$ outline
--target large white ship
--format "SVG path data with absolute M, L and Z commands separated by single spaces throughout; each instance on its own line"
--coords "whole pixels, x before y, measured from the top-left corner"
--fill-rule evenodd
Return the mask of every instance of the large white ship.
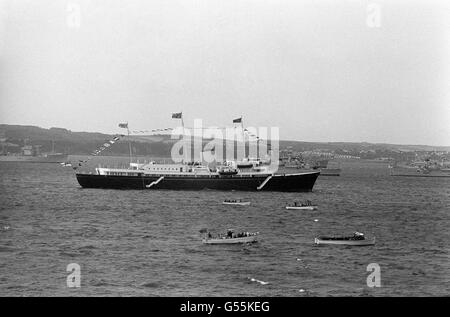
M 214 169 L 198 164 L 162 164 L 154 163 L 144 164 L 130 163 L 130 167 L 125 169 L 96 167 L 95 172 L 77 172 L 76 177 L 80 185 L 85 188 L 139 189 L 199 190 L 205 189 L 220 190 L 267 191 L 306 192 L 311 191 L 320 172 L 315 171 L 285 174 L 278 173 L 271 171 L 266 167 L 255 167 L 247 171 L 241 171 L 234 165 L 223 166 Z

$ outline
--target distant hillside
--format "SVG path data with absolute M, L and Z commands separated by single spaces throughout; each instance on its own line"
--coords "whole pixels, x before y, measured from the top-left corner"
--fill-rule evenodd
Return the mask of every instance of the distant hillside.
M 113 135 L 100 133 L 82 132 L 73 132 L 69 130 L 61 128 L 54 128 L 46 129 L 34 126 L 7 125 L 3 124 L 0 127 L 0 141 L 4 146 L 6 152 L 15 153 L 19 153 L 23 145 L 42 145 L 41 152 L 51 152 L 54 145 L 54 152 L 63 152 L 74 155 L 85 155 L 91 153 L 104 143 L 111 139 Z M 152 136 L 145 139 L 134 139 L 132 143 L 133 151 L 136 155 L 148 155 L 165 156 L 170 155 L 170 145 L 166 142 L 171 140 L 166 136 Z M 128 140 L 121 140 L 103 152 L 104 155 L 126 155 L 129 153 Z
M 71 154 L 85 155 L 90 153 L 114 136 L 102 133 L 80 132 L 75 132 L 62 128 L 54 128 L 46 129 L 34 126 L 28 126 L 0 124 L 0 141 L 4 152 L 14 153 L 18 153 L 23 145 L 42 145 L 42 152 L 51 152 L 53 144 L 56 152 L 65 152 Z M 450 151 L 450 147 L 438 147 L 419 145 L 404 145 L 382 144 L 339 142 L 313 142 L 291 141 L 280 141 L 280 148 L 285 149 L 289 147 L 292 151 L 319 151 L 362 156 L 366 158 L 386 157 L 391 156 L 398 152 L 419 151 Z M 136 137 L 132 137 L 132 146 L 134 155 L 162 157 L 169 157 L 173 143 L 178 140 L 171 140 L 170 135 L 152 135 L 154 136 Z M 127 139 L 118 142 L 103 152 L 104 155 L 127 155 L 129 151 Z
M 375 143 L 359 142 L 361 143 L 351 142 L 314 142 L 292 141 L 281 141 L 280 143 L 284 147 L 291 146 L 295 149 L 301 149 L 305 150 L 320 149 L 337 150 L 337 149 L 362 151 L 367 150 L 380 150 L 403 151 L 450 151 L 450 146 L 440 146 L 418 145 L 405 145 L 395 144 Z

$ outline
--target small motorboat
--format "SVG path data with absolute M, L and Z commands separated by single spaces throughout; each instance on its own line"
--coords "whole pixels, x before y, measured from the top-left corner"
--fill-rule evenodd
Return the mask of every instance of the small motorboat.
M 257 232 L 255 233 L 245 232 L 237 234 L 233 234 L 233 230 L 228 230 L 226 235 L 213 236 L 208 232 L 202 240 L 202 244 L 235 244 L 252 243 L 257 242 L 257 237 L 259 233 Z
M 291 210 L 317 210 L 317 206 L 292 206 L 288 205 L 287 207 L 286 205 L 286 209 Z
M 293 202 L 295 203 L 291 205 L 287 204 L 285 208 L 289 210 L 315 210 L 317 209 L 317 205 L 313 205 L 311 201 L 307 200 L 305 201 L 300 203 L 296 202 Z
M 230 205 L 247 206 L 251 204 L 251 202 L 250 201 L 234 200 L 226 200 L 222 202 L 222 204 L 226 205 Z
M 255 235 L 253 236 L 244 237 L 238 238 L 210 238 L 212 239 L 206 238 L 201 241 L 205 244 L 235 244 L 252 243 L 257 242 L 257 236 Z
M 314 243 L 318 245 L 324 244 L 333 245 L 339 245 L 360 246 L 370 246 L 375 244 L 375 237 L 371 239 L 366 239 L 363 233 L 356 232 L 351 236 L 323 236 L 315 238 Z

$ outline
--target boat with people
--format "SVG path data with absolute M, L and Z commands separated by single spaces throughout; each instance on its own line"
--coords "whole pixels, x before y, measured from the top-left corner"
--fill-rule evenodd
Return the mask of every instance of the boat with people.
M 317 210 L 317 205 L 313 205 L 311 201 L 310 200 L 306 200 L 303 202 L 293 202 L 295 203 L 291 205 L 287 204 L 285 208 L 289 210 Z
M 204 238 L 202 240 L 202 244 L 235 244 L 252 243 L 257 242 L 257 238 L 260 232 L 242 232 L 235 234 L 232 229 L 228 229 L 226 234 L 212 235 L 210 231 L 205 232 Z
M 222 204 L 226 205 L 230 205 L 247 206 L 251 204 L 251 202 L 249 201 L 244 201 L 240 199 L 236 200 L 237 199 L 231 200 L 233 199 L 227 199 L 223 201 Z
M 339 245 L 360 246 L 370 246 L 375 244 L 375 236 L 371 239 L 366 239 L 365 235 L 359 232 L 355 232 L 352 236 L 322 236 L 315 238 L 314 243 L 318 245 L 324 244 L 331 245 Z

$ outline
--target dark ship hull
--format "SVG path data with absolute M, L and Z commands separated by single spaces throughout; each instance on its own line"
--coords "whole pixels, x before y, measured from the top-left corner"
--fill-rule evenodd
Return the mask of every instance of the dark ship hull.
M 79 184 L 84 188 L 125 189 L 155 189 L 178 190 L 202 190 L 206 189 L 217 190 L 264 191 L 299 192 L 307 192 L 311 191 L 320 172 L 311 172 L 307 173 L 264 175 L 253 174 L 247 175 L 188 175 L 147 175 L 143 174 L 130 176 L 122 176 L 104 175 L 86 174 L 80 173 L 76 175 Z

